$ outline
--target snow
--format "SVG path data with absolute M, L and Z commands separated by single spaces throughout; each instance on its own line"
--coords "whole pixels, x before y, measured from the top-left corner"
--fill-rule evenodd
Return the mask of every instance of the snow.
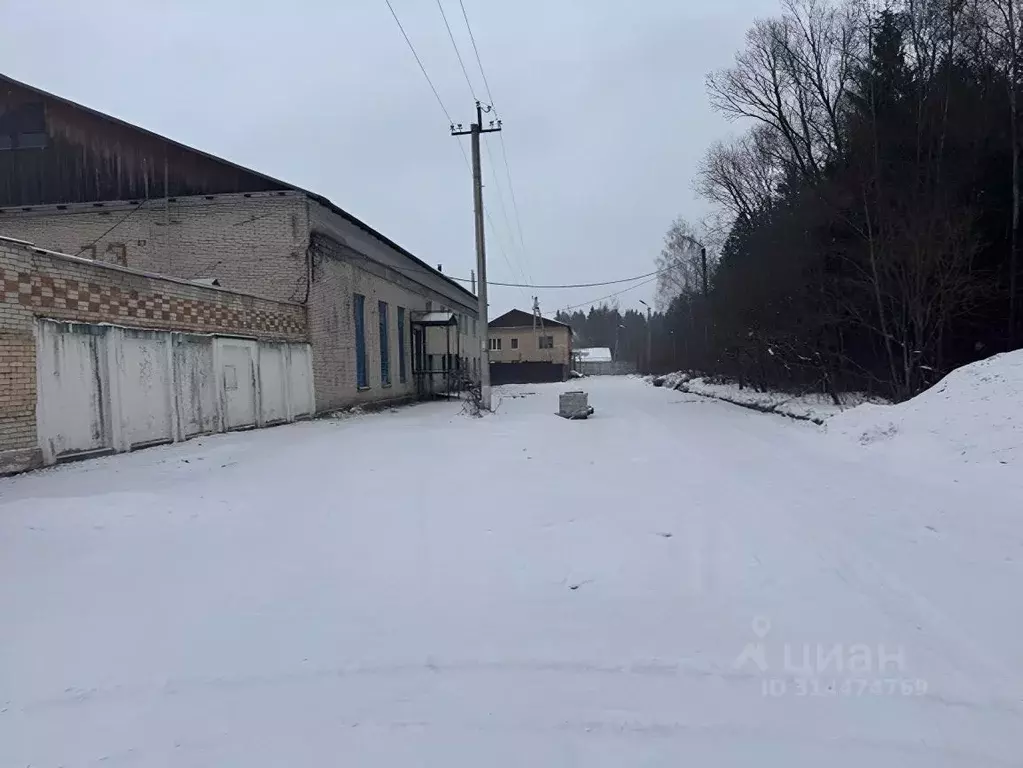
M 702 377 L 694 377 L 684 372 L 675 372 L 662 377 L 664 387 L 713 398 L 763 411 L 776 413 L 821 424 L 831 417 L 861 404 L 871 402 L 884 402 L 877 398 L 872 398 L 863 393 L 844 393 L 840 396 L 841 404 L 836 406 L 829 395 L 818 393 L 796 394 L 773 391 L 759 392 L 749 387 L 740 388 L 736 382 L 721 383 Z
M 895 405 L 867 405 L 856 408 L 828 422 L 828 432 L 869 447 L 889 442 L 896 448 L 912 445 L 915 450 L 938 454 L 954 455 L 971 462 L 997 462 L 1008 464 L 1023 460 L 1023 350 L 994 356 L 953 371 L 931 388 L 911 400 Z
M 562 765 L 609 766 L 999 766 L 1019 764 L 1023 689 L 1023 620 L 1014 590 L 1023 580 L 1023 481 L 939 453 L 924 471 L 905 452 L 880 452 L 807 425 L 620 376 L 497 388 L 498 413 L 476 420 L 445 402 L 202 439 L 0 479 L 0 766 Z M 582 385 L 596 411 L 584 422 L 557 418 L 558 393 Z

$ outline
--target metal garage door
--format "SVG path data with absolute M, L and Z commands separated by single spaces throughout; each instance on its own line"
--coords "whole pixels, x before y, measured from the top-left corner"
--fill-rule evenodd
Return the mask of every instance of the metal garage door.
M 118 358 L 118 384 L 120 416 L 124 438 L 130 448 L 172 441 L 174 437 L 173 410 L 173 380 L 170 333 L 123 329 Z
M 217 339 L 219 365 L 219 378 L 222 384 L 220 390 L 223 396 L 223 409 L 226 429 L 234 429 L 255 426 L 257 418 L 256 377 L 257 342 L 234 339 Z
M 107 407 L 107 327 L 93 325 L 44 322 L 39 323 L 38 360 L 38 436 L 46 459 L 51 462 L 56 458 L 74 456 L 112 448 L 110 417 Z

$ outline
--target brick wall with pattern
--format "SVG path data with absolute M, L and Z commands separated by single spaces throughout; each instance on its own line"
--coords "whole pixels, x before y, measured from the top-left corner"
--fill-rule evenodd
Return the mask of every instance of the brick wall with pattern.
M 282 341 L 309 341 L 305 306 L 143 274 L 135 270 L 103 264 L 0 240 L 0 447 L 0 473 L 9 465 L 24 461 L 26 453 L 36 450 L 35 406 L 36 402 L 35 324 L 38 317 L 155 329 L 216 333 Z

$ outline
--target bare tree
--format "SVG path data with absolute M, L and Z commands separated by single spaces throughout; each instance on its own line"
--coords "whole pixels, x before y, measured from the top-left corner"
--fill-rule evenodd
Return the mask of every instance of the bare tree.
M 710 147 L 698 170 L 696 192 L 721 207 L 734 218 L 750 218 L 770 204 L 781 176 L 783 154 L 778 135 L 766 125 L 755 125 L 749 132 L 729 143 L 717 142 Z
M 656 264 L 659 274 L 656 301 L 659 310 L 665 310 L 676 297 L 684 295 L 689 296 L 700 294 L 703 276 L 702 261 L 695 228 L 680 216 L 672 224 L 665 236 L 662 250 L 656 260 Z
M 997 42 L 996 52 L 1006 74 L 1009 103 L 1009 117 L 1012 175 L 1012 200 L 1008 267 L 1009 275 L 1008 343 L 1011 348 L 1018 334 L 1018 272 L 1020 193 L 1020 160 L 1018 100 L 1020 69 L 1020 25 L 1018 0 L 988 0 L 988 7 L 992 11 L 988 15 L 988 29 Z
M 747 34 L 745 48 L 737 54 L 734 66 L 710 74 L 707 83 L 711 104 L 729 118 L 751 118 L 776 133 L 784 147 L 786 163 L 802 177 L 811 180 L 819 179 L 827 161 L 840 151 L 842 143 L 841 110 L 852 73 L 855 37 L 849 17 L 827 0 L 786 0 L 786 14 L 776 19 L 758 20 Z

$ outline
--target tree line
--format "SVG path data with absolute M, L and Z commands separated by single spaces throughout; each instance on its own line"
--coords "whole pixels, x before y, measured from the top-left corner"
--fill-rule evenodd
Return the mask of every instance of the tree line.
M 593 306 L 585 313 L 579 310 L 570 313 L 562 311 L 556 312 L 555 319 L 569 325 L 573 330 L 573 348 L 604 347 L 611 349 L 613 360 L 632 363 L 641 371 L 664 371 L 676 369 L 685 358 L 679 351 L 685 340 L 675 338 L 675 330 L 669 326 L 666 315 L 661 312 L 644 313 L 631 309 L 622 312 L 616 305 L 605 303 L 598 306 Z
M 698 228 L 680 218 L 669 228 L 659 260 L 658 314 L 647 368 L 681 367 L 726 376 L 753 387 L 827 392 L 837 399 L 842 391 L 865 390 L 904 400 L 929 386 L 954 367 L 1020 345 L 1022 311 L 1019 282 L 1020 133 L 1019 118 L 1020 37 L 1018 0 L 785 0 L 778 17 L 755 21 L 731 67 L 709 74 L 707 85 L 712 107 L 745 127 L 745 133 L 709 147 L 695 183 L 699 193 L 713 203 L 715 214 Z M 606 343 L 608 323 L 639 324 L 604 319 L 601 308 L 595 315 Z M 590 328 L 593 310 L 578 327 Z

